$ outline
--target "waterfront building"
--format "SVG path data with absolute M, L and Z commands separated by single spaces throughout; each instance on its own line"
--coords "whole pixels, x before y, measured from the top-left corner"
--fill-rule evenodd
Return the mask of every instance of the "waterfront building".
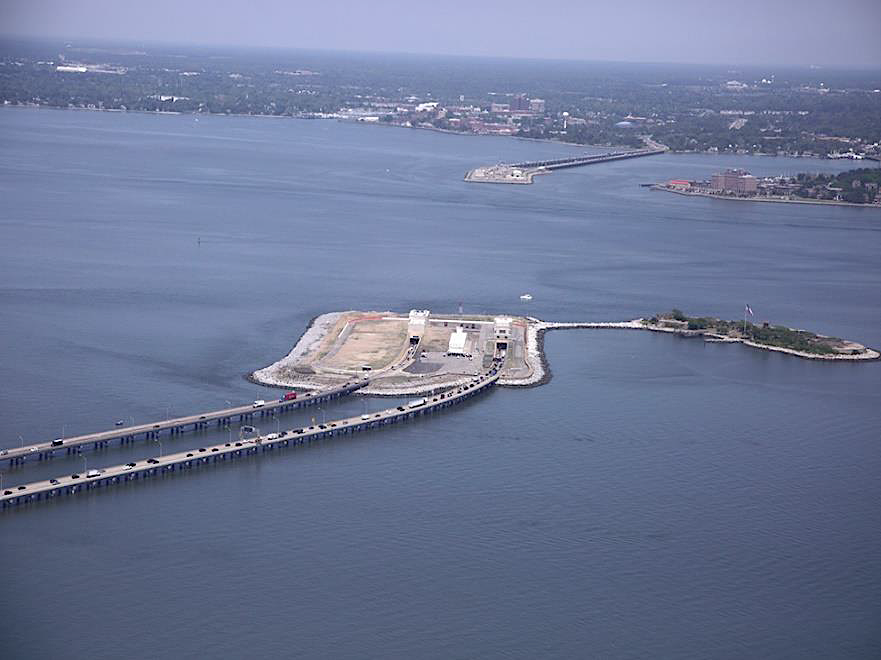
M 711 181 L 711 189 L 718 192 L 730 192 L 740 194 L 755 194 L 757 190 L 757 181 L 755 177 L 745 170 L 739 169 L 728 169 L 725 172 L 714 174 Z

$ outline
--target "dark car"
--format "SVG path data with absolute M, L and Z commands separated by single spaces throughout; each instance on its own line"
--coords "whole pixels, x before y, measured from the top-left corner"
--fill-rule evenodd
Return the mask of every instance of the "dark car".
M 155 458 L 149 458 L 151 459 L 147 459 L 147 462 L 151 464 L 158 464 L 159 462 L 160 461 Z
M 212 452 L 216 452 L 220 450 L 216 447 L 215 447 L 211 449 Z
M 16 489 L 21 490 L 27 489 L 25 485 L 21 485 Z
M 207 416 L 203 415 L 198 419 L 203 420 L 207 418 L 205 417 Z
M 205 452 L 207 451 L 206 448 L 199 448 L 198 452 Z
M 398 406 L 396 409 L 399 411 L 405 411 L 405 408 L 402 406 Z
M 77 479 L 81 476 L 78 474 L 72 474 L 71 477 L 71 479 Z
M 9 490 L 5 490 L 4 493 L 4 495 L 8 495 L 13 494 L 13 491 Z
M 56 478 L 55 480 L 54 478 L 49 480 L 49 483 L 53 485 L 57 485 L 60 483 Z
M 191 453 L 187 453 L 186 456 L 189 457 L 193 457 L 193 454 Z
M 241 447 L 242 445 L 242 443 L 240 442 L 236 442 L 235 445 L 237 447 Z

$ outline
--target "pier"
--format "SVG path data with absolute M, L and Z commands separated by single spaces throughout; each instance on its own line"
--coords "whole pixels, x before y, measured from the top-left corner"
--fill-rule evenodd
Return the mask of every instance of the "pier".
M 187 431 L 207 428 L 212 422 L 219 427 L 230 425 L 235 418 L 241 423 L 280 412 L 285 412 L 329 401 L 347 395 L 368 385 L 367 379 L 311 393 L 300 394 L 294 399 L 269 400 L 259 405 L 253 403 L 220 410 L 144 424 L 118 428 L 94 433 L 56 439 L 52 441 L 3 450 L 0 454 L 0 459 L 8 460 L 10 465 L 20 464 L 28 459 L 43 460 L 50 458 L 58 451 L 69 453 L 78 452 L 84 447 L 90 445 L 96 449 L 117 440 L 122 444 L 134 442 L 141 435 L 146 441 L 158 438 L 165 432 L 169 435 L 177 435 Z
M 548 173 L 555 170 L 576 167 L 605 162 L 635 158 L 665 153 L 666 148 L 651 148 L 645 149 L 598 154 L 557 159 L 534 161 L 479 167 L 467 172 L 465 176 L 465 181 L 479 183 L 531 184 L 535 175 Z
M 381 411 L 332 421 L 307 427 L 288 430 L 175 453 L 100 469 L 90 478 L 87 473 L 67 475 L 17 486 L 4 490 L 0 496 L 0 507 L 4 508 L 115 486 L 135 480 L 158 477 L 171 473 L 190 470 L 215 463 L 306 444 L 337 436 L 376 429 L 439 411 L 465 401 L 493 387 L 498 380 L 504 358 L 503 353 L 494 358 L 490 369 L 467 383 L 419 400 Z

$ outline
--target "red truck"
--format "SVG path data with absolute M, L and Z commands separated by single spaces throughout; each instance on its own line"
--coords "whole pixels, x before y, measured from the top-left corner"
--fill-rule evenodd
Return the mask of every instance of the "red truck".
M 297 392 L 293 391 L 285 393 L 282 399 L 284 401 L 293 400 L 297 398 Z

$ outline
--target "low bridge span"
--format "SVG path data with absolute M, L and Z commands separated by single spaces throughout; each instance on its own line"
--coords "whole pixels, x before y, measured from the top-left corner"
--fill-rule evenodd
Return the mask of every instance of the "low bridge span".
M 642 149 L 622 152 L 611 152 L 603 154 L 549 160 L 522 162 L 509 165 L 509 167 L 524 169 L 543 169 L 550 170 L 581 166 L 594 163 L 634 158 L 664 153 L 665 149 Z
M 91 477 L 86 474 L 68 475 L 8 488 L 0 493 L 0 507 L 5 508 L 118 485 L 134 480 L 157 477 L 173 472 L 189 470 L 214 463 L 305 444 L 340 435 L 380 428 L 419 416 L 436 412 L 464 401 L 494 386 L 500 375 L 503 359 L 497 356 L 488 372 L 474 378 L 465 384 L 408 404 L 373 413 L 331 421 L 323 424 L 264 435 L 250 439 L 204 447 L 96 470 L 97 474 Z
M 220 410 L 144 424 L 125 427 L 83 435 L 61 438 L 52 441 L 16 448 L 9 448 L 0 452 L 0 458 L 9 460 L 9 464 L 19 464 L 30 458 L 37 460 L 51 458 L 57 450 L 71 453 L 91 444 L 95 448 L 106 446 L 110 441 L 118 440 L 123 444 L 135 441 L 140 434 L 149 440 L 161 436 L 163 431 L 175 435 L 191 430 L 204 429 L 213 421 L 218 426 L 229 425 L 235 417 L 239 422 L 252 420 L 256 416 L 266 416 L 277 411 L 284 412 L 329 401 L 349 394 L 366 386 L 369 380 L 363 380 L 337 387 L 300 395 L 296 399 L 288 400 L 283 399 L 267 401 L 260 405 L 250 404 Z

